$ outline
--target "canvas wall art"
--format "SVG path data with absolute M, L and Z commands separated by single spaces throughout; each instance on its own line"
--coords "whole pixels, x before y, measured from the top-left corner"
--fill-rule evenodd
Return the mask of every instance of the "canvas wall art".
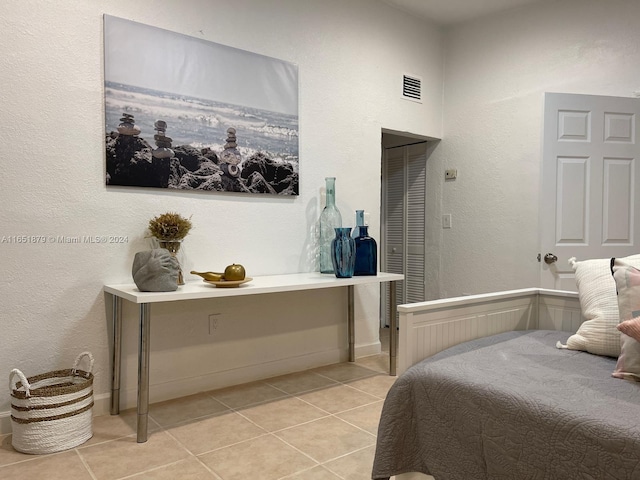
M 298 70 L 295 64 L 112 16 L 104 15 L 106 157 L 106 185 L 285 195 L 299 195 L 298 112 Z

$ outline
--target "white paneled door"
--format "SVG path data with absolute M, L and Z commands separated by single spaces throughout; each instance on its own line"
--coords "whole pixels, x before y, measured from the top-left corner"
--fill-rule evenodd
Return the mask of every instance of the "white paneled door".
M 640 207 L 637 203 L 640 185 L 640 166 L 639 127 L 640 99 L 570 94 L 546 93 L 544 111 L 543 155 L 540 205 L 541 255 L 541 287 L 576 291 L 574 275 L 567 261 L 571 256 L 581 260 L 624 256 L 640 252 Z

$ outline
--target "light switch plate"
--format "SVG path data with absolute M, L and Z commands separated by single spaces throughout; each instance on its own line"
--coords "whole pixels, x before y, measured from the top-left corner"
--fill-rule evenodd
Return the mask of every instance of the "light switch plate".
M 456 179 L 457 177 L 457 169 L 448 169 L 446 170 L 445 171 L 445 179 L 449 180 Z

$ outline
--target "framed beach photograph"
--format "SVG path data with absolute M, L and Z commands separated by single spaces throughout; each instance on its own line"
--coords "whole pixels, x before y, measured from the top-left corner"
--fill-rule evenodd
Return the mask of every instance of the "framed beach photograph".
M 299 195 L 298 67 L 292 63 L 116 17 L 104 15 L 106 185 L 110 185 L 257 194 Z

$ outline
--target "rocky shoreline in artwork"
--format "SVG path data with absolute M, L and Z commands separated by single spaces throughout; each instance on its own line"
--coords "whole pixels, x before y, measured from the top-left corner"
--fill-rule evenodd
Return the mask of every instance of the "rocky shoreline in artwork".
M 282 195 L 298 195 L 298 174 L 290 164 L 272 159 L 265 152 L 256 152 L 244 159 L 238 148 L 237 131 L 233 128 L 228 128 L 226 141 L 222 151 L 217 152 L 210 148 L 199 149 L 189 145 L 172 146 L 172 139 L 166 135 L 167 123 L 159 119 L 155 123 L 154 147 L 140 136 L 140 130 L 135 124 L 134 115 L 123 114 L 117 131 L 106 134 L 106 184 L 114 185 L 166 188 L 177 189 L 277 194 Z

